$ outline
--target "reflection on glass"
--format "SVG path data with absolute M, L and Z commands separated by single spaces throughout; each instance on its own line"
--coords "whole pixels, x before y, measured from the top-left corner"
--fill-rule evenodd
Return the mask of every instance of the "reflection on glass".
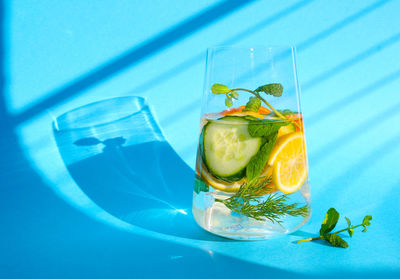
M 247 240 L 268 238 L 296 230 L 310 218 L 311 211 L 307 161 L 304 131 L 296 73 L 294 48 L 288 47 L 263 47 L 251 48 L 217 47 L 208 50 L 204 93 L 203 97 L 199 144 L 196 167 L 197 175 L 194 188 L 193 213 L 196 220 L 201 227 L 213 233 L 230 238 Z
M 59 151 L 70 174 L 81 189 L 96 203 L 108 212 L 125 221 L 144 228 L 163 233 L 189 237 L 193 237 L 196 232 L 195 226 L 190 226 L 193 222 L 189 214 L 191 191 L 190 186 L 193 180 L 193 172 L 178 156 L 165 139 L 148 105 L 144 99 L 139 97 L 120 97 L 87 105 L 68 112 L 58 117 L 53 124 L 54 134 Z M 177 226 L 181 226 L 183 230 L 177 230 Z

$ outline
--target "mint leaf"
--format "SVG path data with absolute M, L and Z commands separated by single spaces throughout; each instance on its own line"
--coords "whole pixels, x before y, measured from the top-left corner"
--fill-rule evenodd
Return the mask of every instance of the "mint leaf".
M 329 242 L 332 246 L 337 247 L 346 248 L 348 247 L 348 243 L 339 236 L 336 234 L 327 234 L 323 236 L 323 240 L 324 239 Z
M 349 218 L 347 217 L 345 217 L 347 223 L 349 227 L 351 226 L 351 222 Z
M 354 228 L 351 226 L 351 222 L 349 218 L 345 217 L 346 221 L 348 225 L 348 226 L 347 230 L 350 237 L 352 237 L 354 232 Z
M 199 194 L 201 192 L 208 192 L 209 190 L 209 186 L 203 182 L 199 176 L 197 175 L 196 174 L 194 185 L 194 189 L 195 193 Z
M 233 102 L 231 98 L 226 98 L 225 100 L 225 104 L 227 107 L 231 107 L 233 104 Z
M 364 226 L 368 226 L 371 225 L 370 220 L 372 220 L 372 216 L 370 215 L 366 215 L 368 216 L 365 216 L 362 223 Z
M 258 178 L 265 166 L 268 160 L 269 156 L 276 141 L 277 136 L 277 132 L 275 132 L 275 133 L 269 136 L 266 140 L 266 141 L 261 148 L 251 159 L 248 164 L 246 168 L 246 176 L 248 180 L 248 181 L 252 181 L 254 179 Z
M 280 127 L 288 125 L 291 122 L 287 121 L 279 121 L 267 119 L 263 119 L 263 120 L 250 121 L 248 128 L 248 130 L 249 134 L 253 137 L 267 137 L 272 134 L 276 133 L 279 129 Z
M 225 94 L 229 92 L 230 90 L 226 85 L 220 84 L 214 84 L 213 86 L 212 84 L 211 90 L 213 94 Z
M 247 101 L 246 107 L 242 110 L 245 111 L 249 111 L 258 112 L 259 109 L 261 105 L 261 100 L 259 98 L 255 97 L 250 97 L 248 103 Z
M 239 95 L 236 91 L 232 91 L 231 94 L 232 98 L 236 99 L 237 100 L 239 96 Z
M 365 216 L 363 220 L 362 225 L 365 228 L 361 231 L 364 232 L 368 231 L 367 230 L 367 225 L 368 227 L 371 223 L 370 224 L 370 220 L 372 220 L 372 216 L 370 215 L 366 215 L 368 216 Z
M 330 208 L 327 212 L 323 221 L 321 225 L 320 231 L 320 235 L 324 235 L 328 233 L 334 229 L 337 223 L 339 218 L 339 214 L 334 208 Z
M 265 85 L 259 87 L 255 90 L 254 91 L 258 93 L 263 92 L 267 94 L 272 95 L 276 97 L 280 97 L 282 94 L 283 90 L 283 86 L 279 83 L 274 83 Z

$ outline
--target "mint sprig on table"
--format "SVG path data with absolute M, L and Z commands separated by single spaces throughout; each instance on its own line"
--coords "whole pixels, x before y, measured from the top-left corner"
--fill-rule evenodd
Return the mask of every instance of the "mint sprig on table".
M 303 239 L 296 242 L 299 243 L 308 241 L 321 240 L 326 241 L 335 247 L 347 248 L 349 244 L 338 235 L 339 233 L 347 231 L 350 237 L 353 237 L 354 229 L 358 227 L 363 227 L 362 232 L 367 232 L 367 227 L 371 224 L 372 216 L 370 215 L 366 215 L 363 220 L 361 224 L 353 226 L 349 218 L 345 217 L 348 227 L 344 229 L 331 233 L 331 232 L 335 227 L 339 219 L 339 214 L 334 208 L 330 208 L 327 212 L 323 221 L 321 225 L 320 232 L 320 236 L 318 237 Z

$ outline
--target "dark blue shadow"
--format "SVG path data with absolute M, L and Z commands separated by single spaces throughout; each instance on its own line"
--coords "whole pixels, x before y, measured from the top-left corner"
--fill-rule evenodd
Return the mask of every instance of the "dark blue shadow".
M 123 146 L 105 147 L 102 153 L 66 166 L 77 184 L 92 200 L 106 211 L 124 221 L 149 230 L 185 238 L 220 241 L 228 241 L 203 231 L 195 222 L 191 212 L 194 176 L 194 172 L 187 166 L 166 141 L 155 141 L 131 146 Z
M 121 97 L 102 101 L 79 108 L 66 113 L 59 117 L 54 124 L 54 133 L 59 151 L 71 176 L 90 199 L 107 212 L 125 222 L 156 232 L 185 238 L 220 241 L 229 241 L 208 233 L 200 228 L 195 222 L 191 212 L 195 173 L 179 156 L 166 141 L 144 98 L 134 97 Z

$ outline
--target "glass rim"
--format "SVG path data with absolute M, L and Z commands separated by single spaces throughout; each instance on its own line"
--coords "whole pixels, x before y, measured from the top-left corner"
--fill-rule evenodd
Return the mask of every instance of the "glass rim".
M 144 110 L 148 106 L 147 99 L 143 97 L 139 96 L 121 96 L 117 97 L 114 97 L 93 102 L 74 108 L 56 117 L 52 123 L 53 129 L 58 132 L 65 131 L 81 130 L 91 128 L 99 127 L 111 124 L 128 118 L 139 113 Z M 131 101 L 135 100 L 139 100 L 140 106 L 136 109 L 133 108 L 131 113 L 126 113 L 126 114 L 116 118 L 108 121 L 104 121 L 93 125 L 83 125 L 80 127 L 66 127 L 64 128 L 60 127 L 58 123 L 63 120 L 69 115 L 83 110 L 88 109 L 92 110 L 100 105 L 110 105 L 111 103 L 120 100 Z
M 264 45 L 260 44 L 252 45 L 228 45 L 220 44 L 222 45 L 217 45 L 209 46 L 207 49 L 207 51 L 222 49 L 240 49 L 244 50 L 246 49 L 250 50 L 255 49 L 266 49 L 270 50 L 275 49 L 289 49 L 296 50 L 296 45 L 289 44 L 287 45 Z

